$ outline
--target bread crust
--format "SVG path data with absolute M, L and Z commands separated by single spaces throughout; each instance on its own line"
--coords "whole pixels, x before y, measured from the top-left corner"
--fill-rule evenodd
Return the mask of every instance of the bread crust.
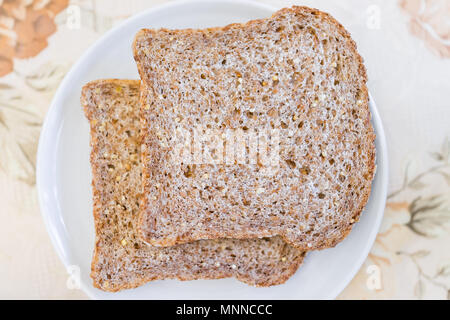
M 152 245 L 165 247 L 202 239 L 229 238 L 241 239 L 279 235 L 288 243 L 302 250 L 322 249 L 332 247 L 344 239 L 350 232 L 354 224 L 359 218 L 370 196 L 371 186 L 375 171 L 375 135 L 370 120 L 369 99 L 367 85 L 367 75 L 363 60 L 357 51 L 356 45 L 350 35 L 341 24 L 328 14 L 315 9 L 301 6 L 293 6 L 295 7 L 282 9 L 269 18 L 250 21 L 243 24 L 236 23 L 220 28 L 174 30 L 162 29 L 156 30 L 144 29 L 138 32 L 133 43 L 134 55 L 142 81 L 153 88 L 158 81 L 155 71 L 151 71 L 146 64 L 146 56 L 143 49 L 145 43 L 149 46 L 153 45 L 152 41 L 168 33 L 175 37 L 182 35 L 187 42 L 194 35 L 203 34 L 206 39 L 211 34 L 219 32 L 225 33 L 231 30 L 247 30 L 271 20 L 275 20 L 286 15 L 296 15 L 307 17 L 313 16 L 335 27 L 339 35 L 345 40 L 342 45 L 344 49 L 351 53 L 352 62 L 358 66 L 355 76 L 361 84 L 358 88 L 359 102 L 358 106 L 360 114 L 366 115 L 364 122 L 364 128 L 360 129 L 362 151 L 365 155 L 364 162 L 361 166 L 365 171 L 360 173 L 366 177 L 361 191 L 358 195 L 357 201 L 342 201 L 341 211 L 345 211 L 344 207 L 349 208 L 340 222 L 338 228 L 339 232 L 331 236 L 324 234 L 334 227 L 332 225 L 321 231 L 322 235 L 311 241 L 304 240 L 304 233 L 300 232 L 294 235 L 292 229 L 264 227 L 261 223 L 258 227 L 252 228 L 247 225 L 239 231 L 232 228 L 228 230 L 209 228 L 199 228 L 194 231 L 180 230 L 178 225 L 172 226 L 180 232 L 173 232 L 164 236 L 159 236 L 158 222 L 160 217 L 152 211 L 158 201 L 144 199 L 140 214 L 140 233 L 143 240 Z M 145 194 L 152 195 L 152 182 L 150 177 L 158 168 L 158 164 L 148 162 L 149 158 L 154 158 L 156 152 L 154 148 L 145 148 L 142 153 L 144 164 L 143 186 Z M 143 108 L 140 113 L 145 127 L 149 127 L 150 115 L 154 110 L 147 110 Z M 153 97 L 146 89 L 141 96 L 143 107 L 148 103 L 148 99 Z M 144 130 L 143 145 L 148 145 L 148 135 L 154 133 L 150 130 Z M 183 211 L 166 213 L 170 216 L 183 215 Z M 354 190 L 358 186 L 351 186 Z M 344 190 L 352 193 L 352 190 Z
M 135 228 L 137 224 L 137 201 L 139 197 L 139 178 L 140 166 L 139 156 L 136 163 L 129 162 L 132 157 L 133 148 L 141 143 L 134 133 L 139 132 L 138 118 L 139 80 L 106 79 L 93 81 L 85 85 L 82 90 L 81 101 L 86 116 L 90 123 L 91 137 L 91 149 L 90 160 L 92 168 L 93 209 L 96 237 L 91 267 L 91 275 L 94 287 L 105 291 L 114 292 L 138 287 L 150 281 L 165 279 L 193 280 L 198 279 L 216 279 L 233 277 L 247 284 L 262 287 L 282 284 L 295 272 L 303 260 L 305 253 L 291 247 L 277 238 L 254 240 L 206 240 L 170 248 L 157 248 L 149 246 L 139 240 Z M 269 255 L 254 250 L 270 251 L 276 256 L 287 260 L 276 263 Z M 232 257 L 240 253 L 248 255 L 251 259 Z M 125 162 L 125 169 L 116 169 Z M 119 175 L 123 176 L 118 182 L 114 179 Z M 213 263 L 221 263 L 219 268 Z M 266 272 L 272 266 L 272 272 Z M 224 250 L 225 245 L 230 252 Z

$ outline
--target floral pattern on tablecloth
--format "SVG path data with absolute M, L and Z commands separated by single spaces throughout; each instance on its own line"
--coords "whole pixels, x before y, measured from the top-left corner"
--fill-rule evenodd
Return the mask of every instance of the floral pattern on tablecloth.
M 286 1 L 264 0 L 263 2 L 279 7 L 301 4 L 312 6 L 332 13 L 352 32 L 366 60 L 370 81 L 369 88 L 374 96 L 384 123 L 389 147 L 390 169 L 390 186 L 384 219 L 376 241 L 366 262 L 346 289 L 340 294 L 339 299 L 403 298 L 422 299 L 433 298 L 450 299 L 450 170 L 449 155 L 450 120 L 450 81 L 450 45 L 450 2 L 446 0 L 322 0 Z M 64 75 L 83 52 L 105 32 L 122 20 L 147 8 L 168 1 L 162 0 L 147 1 L 143 0 L 0 0 L 0 199 L 2 203 L 0 231 L 6 240 L 0 242 L 0 298 L 86 299 L 82 291 L 71 288 L 66 270 L 55 254 L 39 213 L 35 182 L 35 161 L 39 132 L 52 97 Z M 427 100 L 413 99 L 402 105 L 406 97 L 417 95 L 422 92 L 428 93 Z M 412 131 L 407 121 L 413 121 L 416 129 Z M 417 65 L 411 64 L 403 56 L 417 61 Z M 388 61 L 395 69 L 386 67 Z M 412 116 L 403 121 L 405 115 Z
M 13 71 L 13 59 L 24 59 L 34 57 L 48 45 L 47 38 L 56 31 L 56 25 L 54 21 L 54 16 L 68 6 L 68 0 L 49 0 L 45 1 L 39 0 L 2 0 L 0 3 L 0 76 L 3 76 Z
M 423 298 L 431 296 L 429 290 L 433 291 L 433 298 L 450 299 L 450 262 L 447 245 L 449 237 L 450 215 L 450 142 L 445 137 L 440 150 L 429 152 L 426 156 L 431 158 L 431 166 L 413 175 L 408 172 L 408 165 L 405 169 L 404 177 L 401 187 L 389 193 L 383 224 L 365 266 L 375 264 L 381 268 L 381 275 L 385 274 L 384 283 L 392 283 L 387 279 L 393 277 L 389 269 L 399 269 L 394 277 L 402 276 L 401 269 L 405 268 L 403 274 L 411 291 L 409 298 Z M 428 192 L 431 183 L 442 185 L 440 190 Z M 435 245 L 446 251 L 447 255 L 439 251 L 434 252 Z M 380 296 L 387 298 L 392 296 L 383 296 L 383 285 L 379 289 Z M 398 278 L 391 281 L 397 282 Z
M 424 41 L 429 49 L 439 56 L 445 58 L 450 58 L 450 1 L 446 0 L 400 0 L 400 7 L 410 15 L 410 19 L 409 26 L 412 33 Z

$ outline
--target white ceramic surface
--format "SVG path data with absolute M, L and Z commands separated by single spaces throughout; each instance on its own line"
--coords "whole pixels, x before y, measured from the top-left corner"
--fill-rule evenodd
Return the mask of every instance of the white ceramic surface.
M 91 298 L 108 299 L 333 299 L 340 293 L 354 276 L 366 258 L 376 236 L 383 214 L 387 188 L 388 167 L 384 132 L 373 98 L 370 105 L 377 138 L 377 171 L 370 200 L 360 220 L 346 239 L 335 248 L 310 253 L 301 267 L 285 284 L 269 288 L 254 288 L 241 283 L 235 279 L 207 280 L 184 282 L 174 280 L 156 281 L 136 289 L 113 293 L 106 293 L 94 288 L 89 277 L 94 240 L 94 229 L 92 213 L 91 171 L 89 161 L 89 127 L 79 102 L 81 86 L 91 80 L 102 78 L 121 78 L 138 79 L 138 73 L 132 56 L 131 45 L 135 33 L 142 27 L 193 28 L 217 26 L 270 16 L 274 9 L 258 3 L 238 1 L 179 1 L 151 9 L 129 19 L 109 32 L 87 51 L 66 76 L 55 95 L 42 130 L 39 145 L 37 164 L 37 182 L 41 211 L 49 234 L 56 250 L 66 267 L 79 266 L 82 288 Z

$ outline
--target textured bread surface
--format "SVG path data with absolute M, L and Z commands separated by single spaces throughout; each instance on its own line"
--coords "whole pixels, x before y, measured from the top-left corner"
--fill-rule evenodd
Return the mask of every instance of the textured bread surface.
M 142 29 L 135 37 L 133 48 L 140 75 L 144 84 L 142 98 L 143 143 L 142 147 L 144 196 L 140 224 L 142 238 L 153 245 L 168 246 L 200 239 L 227 238 L 248 238 L 281 235 L 288 243 L 305 250 L 320 249 L 334 246 L 348 234 L 368 201 L 375 168 L 374 132 L 370 120 L 365 66 L 348 32 L 331 15 L 304 6 L 279 10 L 271 18 L 203 30 Z M 228 130 L 280 130 L 279 166 L 275 174 L 267 175 L 260 160 L 255 164 L 232 164 L 188 163 L 173 161 L 174 133 L 178 129 L 191 130 L 200 126 L 221 132 Z M 160 187 L 155 181 L 166 181 Z
M 207 279 L 215 279 L 233 276 L 248 284 L 258 286 L 269 286 L 283 283 L 296 271 L 303 259 L 304 253 L 288 245 L 279 237 L 248 240 L 225 239 L 221 240 L 203 240 L 166 248 L 151 247 L 138 238 L 137 227 L 139 201 L 141 196 L 140 133 L 139 106 L 139 81 L 127 80 L 97 80 L 89 83 L 83 87 L 81 102 L 91 127 L 91 155 L 94 214 L 96 237 L 95 249 L 92 261 L 92 271 L 91 275 L 95 287 L 107 291 L 117 291 L 123 289 L 136 287 L 152 280 L 175 278 L 182 280 Z

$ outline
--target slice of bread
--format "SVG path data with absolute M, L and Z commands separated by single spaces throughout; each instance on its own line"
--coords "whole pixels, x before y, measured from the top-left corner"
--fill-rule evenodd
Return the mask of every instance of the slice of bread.
M 203 30 L 141 30 L 136 36 L 132 47 L 142 81 L 146 85 L 142 93 L 144 199 L 140 223 L 142 238 L 155 246 L 168 246 L 200 239 L 225 238 L 250 238 L 280 235 L 289 243 L 304 250 L 320 249 L 334 246 L 348 234 L 360 215 L 369 197 L 375 166 L 374 131 L 370 121 L 365 67 L 348 32 L 331 16 L 317 10 L 303 7 L 281 9 L 270 18 Z M 242 139 L 232 141 L 233 135 Z M 262 135 L 256 143 L 254 136 Z M 217 144 L 208 140 L 218 138 Z M 257 143 L 258 155 L 253 152 Z
M 141 193 L 140 137 L 139 102 L 139 81 L 127 80 L 97 80 L 89 83 L 83 87 L 81 101 L 91 128 L 91 161 L 93 177 L 94 218 L 95 222 L 96 240 L 91 276 L 95 287 L 107 291 L 117 291 L 123 289 L 136 287 L 152 280 L 174 278 L 183 280 L 204 279 L 215 279 L 233 276 L 248 284 L 258 286 L 269 286 L 283 283 L 296 271 L 303 259 L 304 253 L 288 245 L 279 237 L 249 240 L 226 239 L 222 240 L 204 240 L 167 248 L 158 248 L 150 246 L 140 240 L 136 231 Z

